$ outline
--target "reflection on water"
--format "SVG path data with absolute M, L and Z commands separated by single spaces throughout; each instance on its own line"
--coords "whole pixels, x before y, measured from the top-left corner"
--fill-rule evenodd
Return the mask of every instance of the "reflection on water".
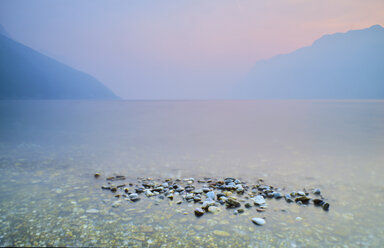
M 48 101 L 2 101 L 0 105 L 0 246 L 95 246 L 128 245 L 141 247 L 178 246 L 222 247 L 227 246 L 324 246 L 381 247 L 384 243 L 384 183 L 382 179 L 384 165 L 384 101 L 337 101 L 169 101 L 158 102 Z M 268 201 L 268 211 L 259 213 L 253 208 L 240 215 L 234 215 L 232 210 L 225 210 L 217 214 L 196 218 L 193 214 L 194 205 L 185 203 L 178 205 L 168 199 L 158 202 L 153 198 L 144 198 L 138 202 L 123 201 L 120 207 L 113 208 L 111 193 L 100 189 L 101 181 L 93 178 L 94 172 L 101 172 L 103 176 L 122 174 L 135 183 L 138 177 L 169 178 L 236 177 L 253 184 L 261 177 L 269 184 L 289 190 L 321 188 L 331 205 L 330 212 L 321 211 L 313 206 L 306 207 L 279 201 Z M 264 216 L 268 223 L 261 227 L 251 224 L 250 218 Z M 97 213 L 89 213 L 89 209 L 96 209 Z M 226 237 L 221 231 L 231 234 Z

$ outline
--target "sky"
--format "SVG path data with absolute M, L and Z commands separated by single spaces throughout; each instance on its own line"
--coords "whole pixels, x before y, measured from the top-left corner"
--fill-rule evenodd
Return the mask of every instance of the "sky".
M 12 38 L 42 53 L 95 77 L 111 89 L 118 95 L 126 99 L 184 99 L 219 98 L 224 95 L 250 71 L 256 61 L 269 58 L 277 54 L 288 53 L 304 46 L 309 46 L 322 35 L 369 27 L 375 24 L 384 25 L 384 0 L 246 0 L 242 1 L 216 0 L 195 0 L 191 1 L 175 0 L 136 0 L 81 0 L 0 0 L 0 23 L 7 31 Z

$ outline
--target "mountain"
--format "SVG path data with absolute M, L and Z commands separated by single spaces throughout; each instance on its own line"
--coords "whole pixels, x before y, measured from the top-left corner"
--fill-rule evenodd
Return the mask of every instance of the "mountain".
M 2 33 L 0 37 L 0 99 L 119 99 L 116 95 L 101 83 L 89 75 L 74 69 L 42 54 L 7 37 Z
M 384 28 L 379 25 L 375 25 L 369 28 L 360 30 L 354 30 L 344 33 L 338 33 L 324 36 L 314 42 L 311 46 L 302 48 L 289 54 L 279 55 L 267 60 L 257 62 L 245 80 L 233 91 L 236 98 L 255 99 L 255 98 L 268 99 L 280 98 L 285 99 L 293 98 L 304 99 L 314 98 L 323 99 L 384 99 Z
M 10 36 L 4 27 L 0 24 L 0 34 L 5 36 L 9 38 L 10 38 Z

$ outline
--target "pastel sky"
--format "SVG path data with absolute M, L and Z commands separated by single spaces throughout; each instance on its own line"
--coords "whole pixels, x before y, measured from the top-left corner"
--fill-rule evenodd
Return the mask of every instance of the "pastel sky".
M 94 76 L 123 98 L 136 99 L 214 98 L 222 95 L 241 79 L 252 67 L 255 62 L 282 53 L 287 53 L 304 46 L 311 45 L 313 41 L 326 34 L 364 28 L 377 24 L 384 25 L 384 0 L 242 0 L 195 0 L 191 1 L 173 0 L 134 1 L 124 0 L 33 0 L 0 0 L 0 23 L 14 39 L 60 61 Z

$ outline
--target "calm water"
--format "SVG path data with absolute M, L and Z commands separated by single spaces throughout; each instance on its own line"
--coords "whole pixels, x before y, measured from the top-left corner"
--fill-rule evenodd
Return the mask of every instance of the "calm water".
M 321 246 L 344 247 L 384 247 L 384 101 L 146 101 L 140 102 L 118 101 L 114 102 L 62 101 L 1 101 L 0 109 L 0 246 L 84 246 L 189 247 L 258 247 L 316 247 Z M 126 175 L 129 181 L 136 182 L 136 177 L 170 178 L 237 177 L 251 184 L 261 177 L 269 184 L 283 188 L 288 191 L 320 187 L 331 207 L 329 213 L 313 206 L 306 207 L 275 200 L 268 201 L 268 211 L 259 213 L 253 208 L 240 215 L 234 215 L 231 209 L 197 218 L 193 214 L 194 204 L 175 205 L 174 201 L 164 200 L 155 205 L 155 199 L 142 197 L 141 201 L 135 203 L 124 201 L 119 208 L 112 208 L 113 195 L 100 189 L 106 177 L 116 173 Z M 253 225 L 249 220 L 254 217 L 265 217 L 268 223 L 261 227 Z M 102 179 L 93 179 L 94 172 L 102 172 Z M 218 236 L 217 231 L 228 232 L 230 236 Z M 98 209 L 98 213 L 86 213 L 90 209 Z

